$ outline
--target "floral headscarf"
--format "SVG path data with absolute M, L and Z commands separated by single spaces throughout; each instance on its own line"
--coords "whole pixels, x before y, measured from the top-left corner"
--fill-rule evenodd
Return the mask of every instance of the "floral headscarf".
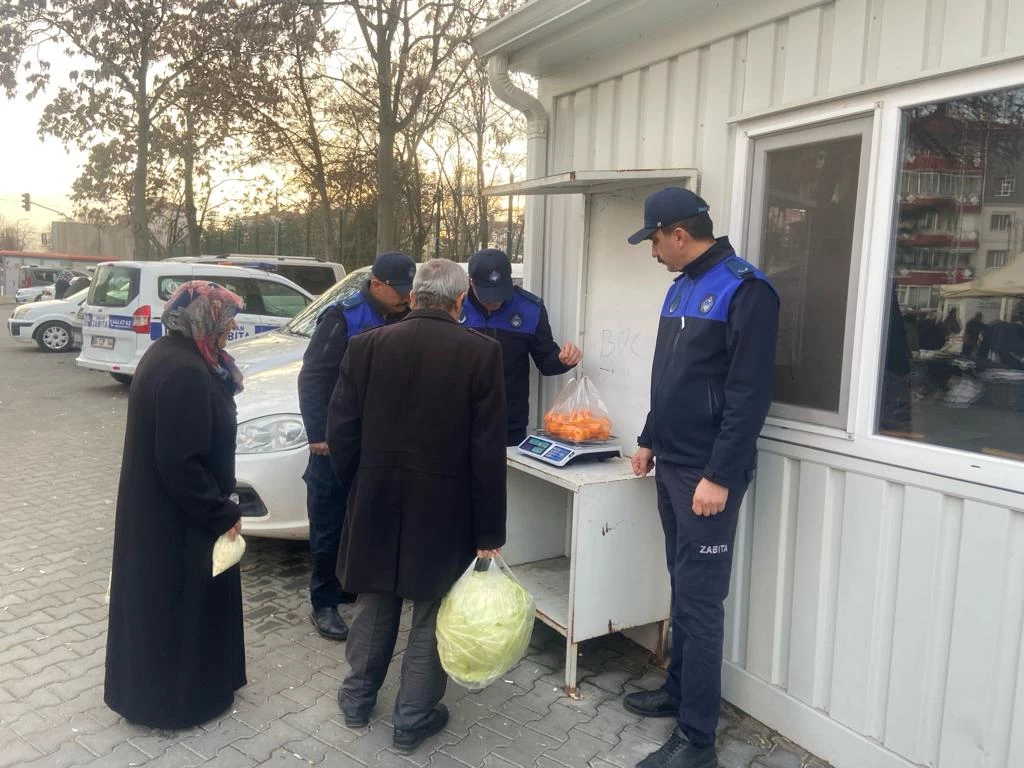
M 235 365 L 232 357 L 217 345 L 217 341 L 228 329 L 234 316 L 244 307 L 244 302 L 238 295 L 215 283 L 206 281 L 190 281 L 180 286 L 168 300 L 164 307 L 163 322 L 169 330 L 189 338 L 194 342 L 204 361 L 222 379 L 233 384 L 236 392 L 242 391 L 242 374 Z

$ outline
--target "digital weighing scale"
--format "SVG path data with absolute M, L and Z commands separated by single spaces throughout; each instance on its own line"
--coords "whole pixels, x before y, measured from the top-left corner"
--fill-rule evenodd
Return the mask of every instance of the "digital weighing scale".
M 531 434 L 517 447 L 520 452 L 537 460 L 559 467 L 564 467 L 575 462 L 602 460 L 621 457 L 620 447 L 614 440 L 577 442 L 555 439 L 542 434 Z

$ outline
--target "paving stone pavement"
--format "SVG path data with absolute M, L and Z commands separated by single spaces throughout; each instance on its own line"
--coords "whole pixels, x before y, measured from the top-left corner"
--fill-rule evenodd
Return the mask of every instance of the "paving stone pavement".
M 452 713 L 448 727 L 410 758 L 390 751 L 392 729 L 389 708 L 393 703 L 404 633 L 373 722 L 364 730 L 344 728 L 335 697 L 346 670 L 341 646 L 316 636 L 308 620 L 306 545 L 249 538 L 243 569 L 248 685 L 239 691 L 232 709 L 214 722 L 190 730 L 171 732 L 130 725 L 103 705 L 102 694 L 106 617 L 105 595 L 109 573 L 113 515 L 128 390 L 104 375 L 75 368 L 73 354 L 53 355 L 13 341 L 0 330 L 0 713 L 0 768 L 90 766 L 94 768 L 214 766 L 222 768 L 327 766 L 393 768 L 631 768 L 667 737 L 671 721 L 642 721 L 621 709 L 621 694 L 660 682 L 662 672 L 651 667 L 648 655 L 619 636 L 583 644 L 580 665 L 582 701 L 571 701 L 560 692 L 562 639 L 539 624 L 528 657 L 493 687 L 473 694 L 451 684 L 445 699 Z M 723 703 L 718 759 L 721 768 L 829 768 L 824 764 L 729 705 Z M 13 307 L 0 305 L 0 324 Z

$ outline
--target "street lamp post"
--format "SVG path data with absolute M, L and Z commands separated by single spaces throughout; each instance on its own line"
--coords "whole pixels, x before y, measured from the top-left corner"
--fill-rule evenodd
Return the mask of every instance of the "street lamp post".
M 435 214 L 434 231 L 435 235 L 434 252 L 434 259 L 440 258 L 440 231 L 441 209 L 441 189 L 439 184 L 435 190 Z

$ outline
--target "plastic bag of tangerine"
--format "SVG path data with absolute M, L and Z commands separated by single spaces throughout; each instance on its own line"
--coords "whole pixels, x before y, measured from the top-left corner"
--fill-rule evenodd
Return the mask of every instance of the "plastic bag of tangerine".
M 592 440 L 608 440 L 611 436 L 611 424 L 606 406 L 588 376 L 580 376 L 569 380 L 558 395 L 544 418 L 545 429 L 550 435 L 566 440 L 577 442 Z

